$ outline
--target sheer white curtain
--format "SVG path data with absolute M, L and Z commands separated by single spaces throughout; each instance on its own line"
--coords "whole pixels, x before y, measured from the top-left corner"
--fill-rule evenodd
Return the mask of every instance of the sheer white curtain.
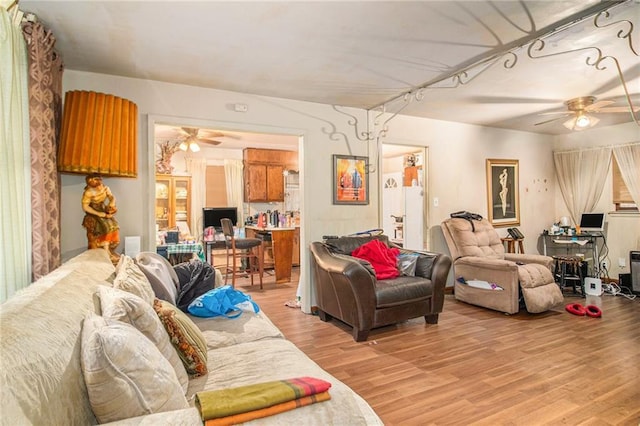
M 237 207 L 238 213 L 238 222 L 241 226 L 244 222 L 243 211 L 243 164 L 242 160 L 224 159 L 224 167 L 226 183 L 226 190 L 228 206 L 233 207 Z
M 185 159 L 187 171 L 191 174 L 191 213 L 190 222 L 191 234 L 199 239 L 203 231 L 202 210 L 206 202 L 206 170 L 207 164 L 205 158 L 199 158 L 187 157 Z
M 31 281 L 31 247 L 30 160 L 28 98 L 28 73 L 25 41 L 17 18 L 0 6 L 0 189 L 0 259 L 0 304 L 17 291 L 29 285 Z
M 601 147 L 585 150 L 561 152 L 554 152 L 554 163 L 559 185 L 566 205 L 574 223 L 579 223 L 581 214 L 585 212 L 591 212 L 596 205 L 602 193 L 611 160 L 611 147 Z
M 621 175 L 636 205 L 640 207 L 640 142 L 631 144 L 618 146 L 613 147 L 613 151 L 621 173 Z

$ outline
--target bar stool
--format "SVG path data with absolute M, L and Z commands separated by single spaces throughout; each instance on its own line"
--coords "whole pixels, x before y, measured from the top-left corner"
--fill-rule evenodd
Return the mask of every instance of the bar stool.
M 263 260 L 264 254 L 262 246 L 262 240 L 255 238 L 236 238 L 231 220 L 224 217 L 221 221 L 221 225 L 226 242 L 226 258 L 225 285 L 230 271 L 232 275 L 232 287 L 235 287 L 236 276 L 243 272 L 241 268 L 243 259 L 247 260 L 247 265 L 251 278 L 251 285 L 255 284 L 253 275 L 257 266 L 259 274 L 260 289 L 263 289 Z M 230 258 L 232 265 L 230 268 Z M 237 264 L 240 259 L 240 265 Z
M 570 283 L 574 294 L 578 294 L 577 287 L 579 287 L 581 296 L 585 296 L 584 283 L 584 278 L 582 269 L 584 263 L 582 258 L 574 256 L 554 256 L 555 262 L 554 275 L 562 291 Z

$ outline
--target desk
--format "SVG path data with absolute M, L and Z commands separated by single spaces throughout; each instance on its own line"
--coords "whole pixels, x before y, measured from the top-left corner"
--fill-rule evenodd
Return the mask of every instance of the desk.
M 255 226 L 245 226 L 246 238 L 257 238 L 259 234 L 271 233 L 276 284 L 281 283 L 290 282 L 292 269 L 293 247 L 295 228 L 259 228 Z
M 599 254 L 598 239 L 601 239 L 604 244 L 604 235 L 600 234 L 581 234 L 572 236 L 563 234 L 558 235 L 550 234 L 542 234 L 541 236 L 543 240 L 543 253 L 546 257 L 547 253 L 548 242 L 552 244 L 556 247 L 560 247 L 564 246 L 567 255 L 570 250 L 573 250 L 583 247 L 592 252 L 593 265 L 592 268 L 592 276 L 596 277 L 600 277 L 600 269 Z

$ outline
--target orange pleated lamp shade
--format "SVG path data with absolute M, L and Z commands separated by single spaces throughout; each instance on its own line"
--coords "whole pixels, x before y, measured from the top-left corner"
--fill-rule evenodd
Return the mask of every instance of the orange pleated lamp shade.
M 63 120 L 58 157 L 58 170 L 65 173 L 92 174 L 119 177 L 137 177 L 137 160 L 138 110 L 136 104 L 128 100 L 107 94 L 88 91 L 67 91 L 65 97 Z

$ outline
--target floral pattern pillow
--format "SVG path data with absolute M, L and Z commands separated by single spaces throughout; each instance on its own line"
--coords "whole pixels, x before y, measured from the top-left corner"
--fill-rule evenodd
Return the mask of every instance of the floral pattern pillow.
M 201 331 L 189 317 L 169 302 L 155 298 L 154 308 L 165 328 L 184 365 L 185 369 L 191 378 L 198 377 L 208 373 L 207 362 L 207 348 L 206 341 Z

